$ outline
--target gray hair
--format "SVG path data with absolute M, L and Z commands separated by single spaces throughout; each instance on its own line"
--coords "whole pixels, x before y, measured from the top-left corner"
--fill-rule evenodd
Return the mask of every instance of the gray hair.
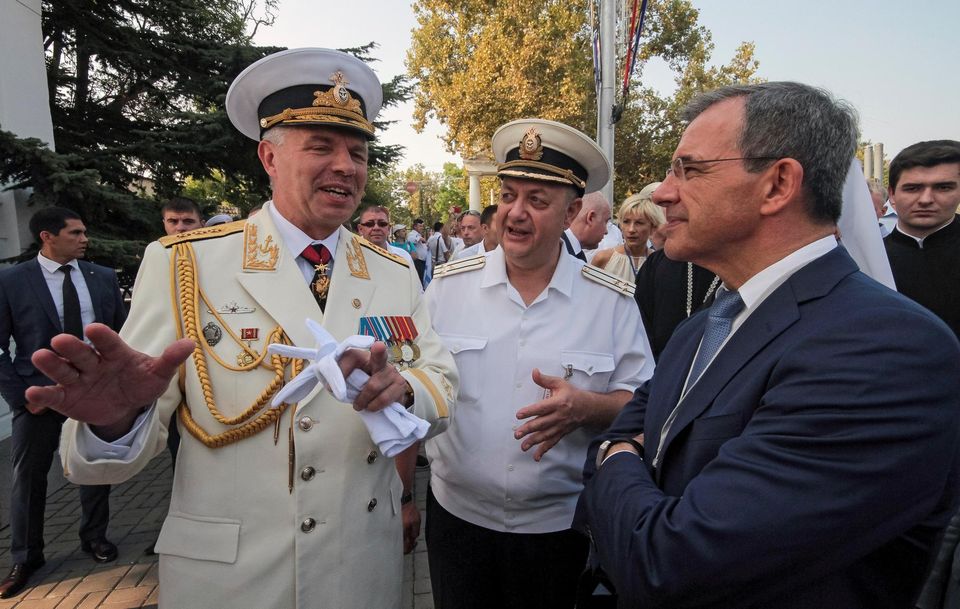
M 277 146 L 281 146 L 284 142 L 286 130 L 283 126 L 276 126 L 263 133 L 260 140 L 270 142 Z
M 693 99 L 684 110 L 683 117 L 688 123 L 717 102 L 738 97 L 745 97 L 745 119 L 738 143 L 741 156 L 748 157 L 792 158 L 803 166 L 803 187 L 807 212 L 811 220 L 820 223 L 835 223 L 839 218 L 842 206 L 842 190 L 858 138 L 857 113 L 849 104 L 835 98 L 825 90 L 794 82 L 769 82 L 750 85 L 732 85 L 702 94 Z M 770 166 L 771 160 L 744 161 L 747 171 L 758 172 Z

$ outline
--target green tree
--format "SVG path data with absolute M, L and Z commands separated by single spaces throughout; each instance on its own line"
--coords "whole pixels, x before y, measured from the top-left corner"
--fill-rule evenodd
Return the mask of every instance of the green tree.
M 587 128 L 589 88 L 592 80 L 586 20 L 587 0 L 560 2 L 552 0 L 529 0 L 522 2 L 490 2 L 486 0 L 419 0 L 412 5 L 418 22 L 407 58 L 409 73 L 420 83 L 414 98 L 416 126 L 421 129 L 429 118 L 436 118 L 448 128 L 444 139 L 449 150 L 469 157 L 488 150 L 490 137 L 497 126 L 512 118 L 533 116 L 565 122 L 579 128 Z
M 596 107 L 589 21 L 589 0 L 534 0 L 492 3 L 486 0 L 417 0 L 413 6 L 418 22 L 408 54 L 408 73 L 418 81 L 414 112 L 420 128 L 433 117 L 447 128 L 444 139 L 449 149 L 466 157 L 489 153 L 489 140 L 498 125 L 520 117 L 537 117 L 564 122 L 593 136 L 596 130 Z M 682 130 L 679 114 L 683 105 L 696 92 L 726 83 L 753 80 L 757 67 L 752 44 L 744 43 L 728 64 L 709 68 L 713 45 L 709 31 L 698 23 L 699 13 L 688 0 L 650 0 L 630 97 L 625 101 L 616 133 L 615 168 L 617 200 L 655 179 L 662 178 Z M 667 97 L 641 85 L 646 62 L 659 57 L 674 74 L 677 90 Z
M 251 62 L 279 49 L 253 46 L 249 42 L 258 27 L 271 24 L 278 0 L 166 0 L 158 3 L 135 0 L 42 0 L 42 21 L 56 152 L 41 153 L 34 142 L 4 136 L 2 143 L 8 150 L 1 173 L 20 187 L 33 187 L 32 203 L 58 203 L 80 211 L 92 231 L 91 256 L 108 265 L 130 267 L 139 261 L 129 252 L 138 252 L 159 233 L 158 210 L 160 201 L 185 192 L 202 193 L 201 201 L 214 204 L 221 197 L 245 211 L 269 197 L 269 185 L 252 144 L 231 126 L 224 110 L 225 94 L 232 79 Z M 403 152 L 398 146 L 371 146 L 371 167 L 386 167 Z M 384 85 L 385 105 L 397 103 L 410 93 L 401 75 Z M 346 50 L 369 62 L 374 44 Z

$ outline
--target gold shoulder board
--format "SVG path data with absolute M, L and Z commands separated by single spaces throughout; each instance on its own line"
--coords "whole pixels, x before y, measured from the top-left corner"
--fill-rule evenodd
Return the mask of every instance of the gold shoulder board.
M 622 294 L 626 296 L 633 297 L 635 292 L 635 285 L 594 266 L 588 264 L 583 266 L 582 271 L 583 276 L 588 279 Z
M 360 236 L 356 236 L 355 239 L 359 242 L 361 246 L 377 254 L 394 262 L 402 265 L 405 267 L 409 267 L 408 261 L 403 257 L 388 251 L 372 243 Z
M 195 229 L 187 232 L 163 237 L 158 240 L 166 249 L 180 243 L 217 238 L 243 231 L 247 220 L 240 220 L 233 222 L 214 226 Z
M 486 256 L 482 254 L 478 255 L 456 260 L 440 266 L 435 269 L 433 275 L 434 279 L 442 277 L 446 277 L 465 272 L 483 268 L 485 264 Z

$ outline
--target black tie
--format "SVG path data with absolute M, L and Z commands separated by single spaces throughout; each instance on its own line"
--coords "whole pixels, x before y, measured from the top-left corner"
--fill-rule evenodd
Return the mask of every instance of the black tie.
M 83 338 L 83 327 L 79 297 L 71 277 L 72 266 L 68 265 L 63 265 L 58 270 L 64 274 L 64 278 L 62 291 L 63 303 L 63 332 L 73 335 L 81 339 Z

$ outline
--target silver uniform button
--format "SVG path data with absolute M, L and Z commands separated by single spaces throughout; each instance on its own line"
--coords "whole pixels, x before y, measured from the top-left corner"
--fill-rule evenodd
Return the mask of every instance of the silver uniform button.
M 313 422 L 311 418 L 307 416 L 303 416 L 299 421 L 299 426 L 301 430 L 306 431 L 311 430 L 313 426 Z
M 306 518 L 301 524 L 301 531 L 307 533 L 308 533 L 315 529 L 316 523 L 315 519 L 311 518 Z
M 302 469 L 301 473 L 301 477 L 303 481 L 308 481 L 312 480 L 315 476 L 316 472 L 315 468 L 311 466 L 307 466 Z
M 376 507 L 378 502 L 376 498 L 372 498 L 374 499 L 371 499 L 367 506 L 368 512 L 372 512 Z
M 370 452 L 367 457 L 367 462 L 368 464 L 372 464 L 376 461 L 377 457 L 377 452 L 375 451 L 370 451 Z

